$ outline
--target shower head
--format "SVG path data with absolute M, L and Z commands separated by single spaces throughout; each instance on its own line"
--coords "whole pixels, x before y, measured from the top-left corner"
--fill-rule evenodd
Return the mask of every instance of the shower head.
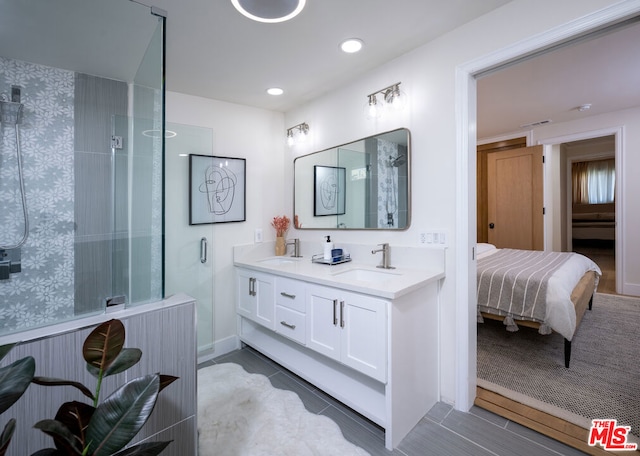
M 22 119 L 23 105 L 22 103 L 7 101 L 0 101 L 0 120 L 3 124 L 7 124 L 16 125 L 21 123 Z
M 395 157 L 389 157 L 389 166 L 392 167 L 397 167 L 401 166 L 406 163 L 406 156 L 401 154 Z

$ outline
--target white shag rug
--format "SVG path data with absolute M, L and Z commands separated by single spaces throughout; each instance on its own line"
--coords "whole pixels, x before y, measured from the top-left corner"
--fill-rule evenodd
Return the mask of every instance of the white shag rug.
M 198 408 L 199 456 L 266 456 L 347 455 L 366 456 L 367 452 L 345 440 L 338 425 L 327 417 L 308 412 L 297 394 L 290 391 L 275 389 L 264 375 L 247 373 L 241 366 L 231 363 L 222 363 L 198 370 Z

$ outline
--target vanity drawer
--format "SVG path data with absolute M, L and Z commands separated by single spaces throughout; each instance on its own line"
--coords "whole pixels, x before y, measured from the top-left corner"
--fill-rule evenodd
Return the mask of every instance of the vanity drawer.
M 305 321 L 306 315 L 286 307 L 277 305 L 276 308 L 276 332 L 281 334 L 295 341 L 304 345 L 306 338 L 306 323 Z
M 276 280 L 276 305 L 282 306 L 302 313 L 306 313 L 305 298 L 305 283 L 303 282 L 291 279 L 278 277 Z

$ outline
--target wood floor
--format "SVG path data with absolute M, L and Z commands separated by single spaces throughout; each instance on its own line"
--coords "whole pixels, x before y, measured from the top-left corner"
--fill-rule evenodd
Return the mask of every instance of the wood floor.
M 602 272 L 598 287 L 598 292 L 609 294 L 616 294 L 616 281 L 615 258 L 615 245 L 613 241 L 581 240 L 573 239 L 573 250 L 593 260 L 600 268 Z
M 587 445 L 589 430 L 518 402 L 491 391 L 478 387 L 475 405 L 556 440 L 587 454 L 594 456 L 617 455 L 637 456 L 640 451 L 624 451 L 620 452 L 606 451 L 599 447 L 591 447 Z

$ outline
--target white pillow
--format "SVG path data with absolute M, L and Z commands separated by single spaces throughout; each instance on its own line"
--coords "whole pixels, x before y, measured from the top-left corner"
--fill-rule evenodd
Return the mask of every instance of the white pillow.
M 495 245 L 486 243 L 478 243 L 476 249 L 476 255 L 478 256 L 490 251 L 495 250 L 497 249 Z

